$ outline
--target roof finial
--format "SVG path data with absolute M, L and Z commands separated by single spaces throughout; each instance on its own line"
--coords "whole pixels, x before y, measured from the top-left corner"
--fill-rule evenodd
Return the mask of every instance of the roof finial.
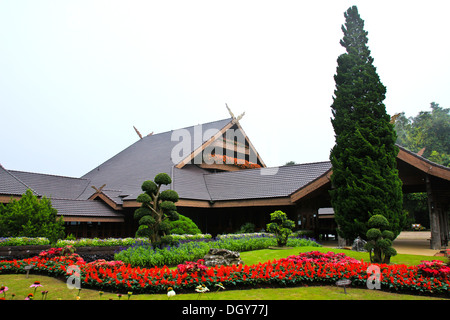
M 143 138 L 141 134 L 134 125 L 133 127 L 140 138 L 141 140 Z
M 227 108 L 229 113 L 232 118 L 232 120 L 234 123 L 238 123 L 243 117 L 245 114 L 245 112 L 244 112 L 236 118 L 231 110 L 226 103 L 226 108 Z

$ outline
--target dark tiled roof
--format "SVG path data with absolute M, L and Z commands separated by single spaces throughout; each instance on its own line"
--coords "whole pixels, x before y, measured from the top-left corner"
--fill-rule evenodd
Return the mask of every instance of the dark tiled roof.
M 141 192 L 142 182 L 148 179 L 153 180 L 156 174 L 164 172 L 172 176 L 172 185 L 166 187 L 178 192 L 180 198 L 185 199 L 215 201 L 282 197 L 286 197 L 321 176 L 331 168 L 330 162 L 321 162 L 269 168 L 254 169 L 217 173 L 212 173 L 197 166 L 188 164 L 181 169 L 174 167 L 179 162 L 172 159 L 172 150 L 181 142 L 178 140 L 172 141 L 172 131 L 146 136 L 86 174 L 81 178 L 73 178 L 17 171 L 8 171 L 0 166 L 0 193 L 11 194 L 23 194 L 27 188 L 32 188 L 37 194 L 49 197 L 61 215 L 118 215 L 113 209 L 98 201 L 86 201 L 94 192 L 91 186 L 99 188 L 104 185 L 102 193 L 117 204 L 122 204 L 124 200 L 134 200 Z M 191 136 L 190 141 L 182 141 L 186 147 L 184 156 L 188 155 L 209 139 L 204 133 L 211 129 L 219 131 L 231 122 L 230 118 L 205 124 L 182 129 Z M 202 132 L 202 137 L 194 137 L 197 132 Z
M 31 189 L 35 195 L 38 193 L 18 178 L 9 171 L 4 168 L 0 164 L 0 194 L 9 195 L 17 195 L 19 196 L 25 194 L 27 189 Z
M 76 178 L 61 176 L 26 172 L 10 170 L 9 172 L 26 184 L 28 186 L 35 190 L 40 194 L 52 199 L 77 199 L 86 189 L 89 185 L 89 180 L 87 179 Z
M 206 186 L 211 196 L 211 199 L 215 201 L 226 200 L 253 199 L 262 198 L 286 197 L 322 175 L 331 168 L 331 162 L 322 162 L 267 168 L 255 169 L 209 174 L 205 175 Z
M 81 216 L 85 217 L 89 216 L 96 217 L 103 217 L 122 218 L 123 214 L 116 211 L 101 201 L 91 200 L 75 200 L 59 199 L 55 199 L 51 201 L 53 209 L 54 208 L 58 211 L 57 215 L 68 216 Z
M 207 200 L 211 200 L 211 196 L 206 186 L 205 179 L 205 175 L 209 173 L 209 172 L 194 165 L 187 165 L 180 169 L 174 169 L 173 189 L 179 194 L 180 198 L 184 199 Z
M 144 137 L 113 157 L 86 174 L 82 178 L 91 180 L 91 185 L 98 187 L 106 183 L 106 189 L 118 190 L 129 196 L 125 199 L 134 199 L 142 192 L 140 188 L 144 180 L 153 180 L 158 173 L 164 172 L 172 176 L 176 163 L 171 157 L 173 148 L 178 145 L 181 141 L 172 141 L 173 130 L 166 132 Z M 189 141 L 186 146 L 188 150 L 184 150 L 186 156 L 199 147 L 211 137 L 193 137 L 199 126 L 194 126 L 181 129 L 190 134 L 191 138 L 189 151 Z M 232 119 L 226 119 L 201 125 L 202 134 L 211 129 L 220 130 L 226 126 Z M 87 190 L 80 198 L 86 199 L 93 193 Z
M 21 195 L 25 193 L 27 189 L 31 189 L 35 195 L 41 196 L 45 196 L 51 199 L 52 207 L 58 211 L 58 215 L 67 216 L 72 216 L 121 218 L 124 216 L 107 205 L 99 201 L 81 200 L 75 200 L 89 185 L 89 180 L 83 179 L 41 174 L 17 171 L 8 171 L 0 165 L 0 194 L 15 195 Z

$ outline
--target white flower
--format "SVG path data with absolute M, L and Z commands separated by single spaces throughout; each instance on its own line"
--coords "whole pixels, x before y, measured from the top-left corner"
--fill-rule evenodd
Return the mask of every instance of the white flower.
M 176 294 L 176 293 L 170 286 L 167 293 L 167 295 L 169 298 L 175 296 Z
M 221 289 L 225 290 L 225 287 L 221 284 L 223 283 L 219 283 L 214 285 L 218 287 Z
M 205 286 L 203 285 L 200 285 L 196 287 L 195 291 L 200 293 L 204 293 L 210 290 Z

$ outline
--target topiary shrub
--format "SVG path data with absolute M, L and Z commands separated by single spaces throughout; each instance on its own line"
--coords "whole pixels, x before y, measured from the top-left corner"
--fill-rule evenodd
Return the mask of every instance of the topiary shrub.
M 285 247 L 289 236 L 292 232 L 295 225 L 293 221 L 288 219 L 285 213 L 279 210 L 278 210 L 270 214 L 271 219 L 271 223 L 267 224 L 267 228 L 268 232 L 275 234 L 277 241 L 278 247 Z
M 160 243 L 161 237 L 167 234 L 171 227 L 168 220 L 174 221 L 179 219 L 179 215 L 176 210 L 177 209 L 175 203 L 179 198 L 177 193 L 173 190 L 167 190 L 160 192 L 161 186 L 171 184 L 171 179 L 169 175 L 165 173 L 160 173 L 155 176 L 154 181 L 148 180 L 143 182 L 141 189 L 145 192 L 138 196 L 136 200 L 142 204 L 140 208 L 136 209 L 134 213 L 134 218 L 139 221 L 139 227 L 136 233 L 136 237 L 149 237 L 152 243 Z
M 392 248 L 392 242 L 395 237 L 393 232 L 389 230 L 389 223 L 387 219 L 382 215 L 376 214 L 378 215 L 374 215 L 369 219 L 368 224 L 369 229 L 366 234 L 368 241 L 365 246 L 365 249 L 370 253 L 370 259 L 372 263 L 383 263 L 390 264 L 390 257 L 397 255 L 396 249 Z

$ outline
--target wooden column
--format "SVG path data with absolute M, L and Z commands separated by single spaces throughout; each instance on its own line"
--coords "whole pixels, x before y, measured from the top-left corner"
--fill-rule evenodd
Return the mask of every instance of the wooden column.
M 436 205 L 435 196 L 433 192 L 430 176 L 427 173 L 426 178 L 426 188 L 427 192 L 428 204 L 430 223 L 431 235 L 430 248 L 434 250 L 441 250 L 441 234 L 440 230 L 439 211 Z

